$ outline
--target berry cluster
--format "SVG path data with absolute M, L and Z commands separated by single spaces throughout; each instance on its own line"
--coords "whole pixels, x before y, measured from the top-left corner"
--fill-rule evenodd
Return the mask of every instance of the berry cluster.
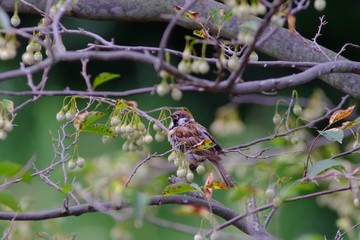
M 77 110 L 76 101 L 70 100 L 68 104 L 64 105 L 63 106 L 61 110 L 56 114 L 56 117 L 57 121 L 61 122 L 67 120 L 65 121 L 69 121 L 73 120 L 77 112 Z
M 14 33 L 10 32 L 9 32 L 5 34 L 6 35 L 0 34 L 0 60 L 10 60 L 15 58 L 17 53 L 16 49 L 17 45 L 16 36 Z
M 191 170 L 190 170 L 188 161 L 184 153 L 178 150 L 173 150 L 168 157 L 168 161 L 174 163 L 174 165 L 178 168 L 176 173 L 179 178 L 183 178 L 187 180 L 185 181 L 192 182 L 194 178 L 194 175 Z M 197 166 L 196 170 L 199 175 L 203 175 L 205 172 L 205 168 L 203 164 L 201 164 Z
M 68 167 L 70 170 L 74 170 L 76 167 L 83 168 L 85 164 L 85 159 L 82 157 L 79 156 L 75 159 L 70 159 L 68 162 Z
M 145 126 L 141 121 L 139 116 L 133 112 L 130 121 L 127 114 L 123 115 L 117 114 L 119 115 L 113 115 L 110 119 L 110 124 L 111 128 L 116 135 L 120 135 L 125 141 L 122 146 L 123 151 L 127 152 L 130 151 L 142 151 L 145 144 L 150 144 L 153 140 L 152 136 L 148 132 Z
M 208 73 L 210 69 L 210 67 L 208 63 L 205 59 L 206 44 L 203 44 L 202 53 L 201 59 L 196 59 L 192 60 L 193 54 L 192 56 L 192 51 L 194 51 L 191 43 L 190 45 L 188 40 L 187 43 L 183 52 L 182 59 L 179 63 L 178 66 L 178 70 L 183 73 L 186 74 L 194 73 L 197 74 L 201 74 L 203 75 Z
M 157 142 L 161 142 L 164 141 L 165 137 L 167 133 L 162 130 L 158 125 L 154 124 L 153 125 L 153 129 L 156 133 L 155 134 L 155 139 Z
M 229 0 L 225 2 L 231 7 L 232 7 L 232 11 L 233 15 L 242 19 L 247 19 L 251 17 L 252 16 L 256 16 L 263 15 L 265 14 L 267 10 L 265 6 L 260 1 L 256 2 L 254 0 L 254 2 L 250 4 L 245 1 L 246 2 L 240 2 L 239 4 L 234 0 Z
M 14 119 L 9 119 L 9 111 L 10 113 L 13 109 L 13 104 L 11 101 L 7 100 L 3 99 L 5 100 L 0 101 L 0 140 L 5 140 L 10 132 L 13 130 L 13 126 L 12 121 Z
M 34 64 L 42 61 L 43 57 L 41 51 L 42 47 L 38 41 L 34 39 L 33 39 L 29 41 L 29 43 L 26 48 L 26 52 L 24 52 L 22 56 L 22 60 L 25 64 L 29 65 L 33 65 Z
M 179 101 L 182 97 L 182 91 L 173 84 L 174 81 L 173 76 L 172 76 L 167 72 L 165 70 L 161 70 L 159 74 L 162 79 L 161 83 L 156 87 L 156 92 L 159 96 L 163 96 L 167 94 L 171 91 L 171 96 L 174 100 Z M 168 79 L 170 79 L 171 84 L 168 83 Z
M 7 137 L 8 133 L 9 133 L 13 130 L 13 126 L 12 124 L 7 117 L 4 117 L 0 116 L 0 140 L 5 140 Z
M 303 113 L 303 110 L 299 103 L 298 97 L 298 93 L 295 91 L 294 90 L 292 95 L 295 99 L 295 103 L 292 109 L 292 111 L 294 115 L 296 118 L 300 119 Z M 291 144 L 295 145 L 302 141 L 304 137 L 302 133 L 300 132 L 295 132 L 290 135 L 286 135 L 285 138 L 286 139 L 291 142 Z M 283 118 L 278 112 L 278 105 L 281 100 L 279 100 L 276 105 L 275 112 L 275 113 L 272 120 L 275 125 L 278 126 L 283 123 Z

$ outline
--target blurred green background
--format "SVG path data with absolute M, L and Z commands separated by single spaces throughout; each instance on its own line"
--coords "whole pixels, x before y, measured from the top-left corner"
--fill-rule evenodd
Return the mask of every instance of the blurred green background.
M 0 161 L 8 161 L 24 165 L 33 155 L 36 159 L 36 164 L 39 169 L 47 167 L 54 156 L 50 132 L 56 133 L 60 125 L 55 118 L 56 113 L 61 109 L 63 97 L 44 97 L 18 111 L 14 124 L 17 125 L 6 141 L 0 141 Z M 132 219 L 122 222 L 116 222 L 109 216 L 97 212 L 82 216 L 31 223 L 16 223 L 30 230 L 31 234 L 28 239 L 37 239 L 35 232 L 46 232 L 51 235 L 62 234 L 68 237 L 72 233 L 76 233 L 79 239 L 116 239 L 125 239 L 129 232 L 135 239 L 167 239 L 193 239 L 193 235 L 185 234 L 144 222 L 142 226 L 135 226 Z M 310 39 L 316 34 L 319 22 L 318 18 L 323 15 L 328 23 L 322 30 L 322 36 L 318 39 L 318 43 L 336 52 L 346 43 L 360 44 L 360 36 L 358 27 L 360 2 L 353 0 L 348 1 L 327 1 L 327 7 L 324 12 L 319 13 L 310 6 L 308 10 L 297 15 L 296 30 L 305 37 Z M 315 199 L 306 200 L 283 205 L 275 215 L 270 229 L 282 239 L 309 239 L 303 233 L 317 234 L 319 240 L 325 236 L 329 239 L 333 239 L 338 228 L 335 224 L 338 217 L 335 212 L 323 206 L 319 207 Z M 64 18 L 62 22 L 67 28 L 81 28 L 96 33 L 106 39 L 114 38 L 116 44 L 134 46 L 158 46 L 167 23 L 102 22 L 69 18 Z M 166 106 L 187 106 L 199 122 L 208 127 L 213 120 L 217 109 L 230 101 L 231 97 L 225 94 L 190 92 L 184 92 L 183 98 L 179 102 L 173 101 L 169 95 L 163 97 L 147 94 L 126 98 L 138 102 L 140 109 L 145 110 Z M 87 69 L 93 77 L 102 72 L 111 72 L 120 74 L 121 78 L 100 86 L 99 90 L 121 91 L 159 84 L 160 80 L 153 67 L 129 61 L 115 61 L 107 62 L 91 61 Z M 62 207 L 63 195 L 36 178 L 30 184 L 20 183 L 11 186 L 6 190 L 21 201 L 27 201 L 32 211 Z M 273 106 L 244 103 L 237 106 L 246 130 L 234 141 L 242 143 L 270 134 L 273 129 L 272 118 L 274 111 Z M 58 63 L 50 72 L 47 90 L 60 89 L 85 90 L 85 85 L 80 74 L 81 66 L 79 62 Z M 116 155 L 121 149 L 120 140 L 104 146 L 101 142 L 101 137 L 89 134 L 83 136 L 80 140 L 79 150 L 84 158 L 90 160 L 99 156 Z M 201 217 L 176 215 L 173 205 L 172 206 L 150 207 L 160 217 L 199 228 Z M 315 81 L 296 89 L 302 98 L 309 96 L 315 88 L 321 88 L 336 105 L 343 94 L 319 81 Z M 260 70 L 249 67 L 245 74 L 248 79 L 260 79 L 272 76 L 280 76 L 290 73 L 285 69 L 272 69 Z M 168 47 L 182 50 L 184 46 L 184 36 L 193 32 L 177 27 L 172 34 Z M 25 78 L 0 82 L 0 90 L 21 91 L 28 89 Z M 76 49 L 84 47 L 91 39 L 77 36 L 64 36 L 64 43 L 67 49 Z M 22 27 L 36 25 L 40 16 L 21 15 Z M 15 60 L 0 63 L 0 72 L 18 68 L 20 57 Z M 359 49 L 349 49 L 343 55 L 357 62 L 360 56 Z M 170 146 L 165 142 L 151 144 L 151 152 L 168 150 Z M 29 97 L 17 97 L 1 96 L 14 101 L 16 107 Z M 230 146 L 235 139 L 223 137 L 218 139 L 224 147 Z M 50 176 L 54 181 L 61 180 L 61 173 L 55 172 Z M 0 226 L 0 233 L 7 229 L 9 222 L 1 221 Z M 292 89 L 278 93 L 283 96 L 291 96 Z M 19 52 L 23 52 L 27 42 L 22 40 Z M 241 206 L 236 206 L 232 201 L 228 203 L 242 213 Z M 159 184 L 156 179 L 145 184 Z M 41 74 L 35 74 L 33 79 L 40 79 Z M 166 175 L 160 177 L 165 185 Z M 260 60 L 268 58 L 260 54 Z

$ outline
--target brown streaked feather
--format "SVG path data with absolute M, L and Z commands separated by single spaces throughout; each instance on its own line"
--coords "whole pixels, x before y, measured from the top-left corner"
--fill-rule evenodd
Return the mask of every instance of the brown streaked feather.
M 211 158 L 219 161 L 222 159 L 217 154 L 223 154 L 223 150 L 216 141 L 216 140 L 209 135 L 204 127 L 192 121 L 183 126 L 179 126 L 172 130 L 170 134 L 171 134 L 170 138 L 175 144 L 175 142 L 179 143 L 183 143 L 186 149 L 187 150 L 192 147 L 200 143 L 206 139 L 210 139 L 213 143 L 217 144 L 213 147 L 205 150 L 197 151 L 196 154 L 205 158 Z M 195 137 L 199 135 L 201 137 Z

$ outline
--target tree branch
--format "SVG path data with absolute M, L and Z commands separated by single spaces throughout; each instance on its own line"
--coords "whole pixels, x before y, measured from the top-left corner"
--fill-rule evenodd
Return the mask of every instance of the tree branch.
M 113 210 L 120 210 L 131 207 L 126 203 L 120 203 L 118 204 L 110 202 L 103 202 L 101 203 L 92 204 L 88 203 L 69 207 L 68 209 L 60 208 L 46 211 L 23 213 L 4 212 L 0 212 L 0 220 L 27 221 L 38 221 L 56 218 L 59 218 L 71 216 L 79 216 L 86 213 L 97 212 L 97 209 L 101 209 L 110 211 Z M 162 205 L 167 204 L 190 205 L 197 205 L 209 208 L 209 201 L 189 196 L 174 195 L 168 196 L 155 195 L 150 198 L 149 205 Z M 274 239 L 270 234 L 262 230 L 255 230 L 246 220 L 242 219 L 233 223 L 235 227 L 248 234 L 257 238 L 266 239 Z M 215 200 L 211 200 L 211 209 L 214 214 L 226 220 L 234 219 L 238 214 Z
M 173 5 L 183 6 L 185 1 L 177 0 L 155 0 L 149 5 L 147 1 L 139 0 L 129 0 L 119 1 L 113 0 L 104 2 L 95 0 L 78 0 L 65 15 L 85 19 L 108 20 L 133 21 L 170 21 L 175 13 L 173 9 Z M 272 26 L 268 26 L 265 30 L 262 36 L 265 40 L 260 37 L 261 44 L 256 46 L 256 50 L 260 51 L 270 56 L 280 60 L 295 61 L 305 61 L 322 63 L 328 62 L 328 58 L 333 59 L 346 60 L 330 50 L 322 47 L 320 52 L 316 50 L 313 42 L 304 38 L 298 34 L 294 34 L 285 29 Z M 339 73 L 328 75 L 319 75 L 322 80 L 339 90 L 356 98 L 360 99 L 360 76 L 355 74 L 343 73 Z M 192 6 L 191 10 L 199 13 L 202 20 L 206 19 L 210 10 L 215 9 L 229 9 L 224 4 L 211 0 L 199 0 Z M 221 37 L 232 39 L 236 37 L 238 33 L 240 24 L 244 22 L 232 16 L 225 24 L 221 32 Z M 177 24 L 186 28 L 193 29 L 198 29 L 200 24 L 184 19 L 180 19 Z M 26 13 L 37 13 L 35 9 L 22 3 L 19 3 L 19 12 Z M 13 11 L 13 0 L 2 0 L 0 4 L 7 11 Z M 28 2 L 40 9 L 44 11 L 47 1 L 43 0 L 41 1 L 29 0 Z M 218 30 L 214 23 L 210 21 L 207 25 L 210 32 L 217 33 Z M 254 20 L 261 22 L 262 20 L 254 17 Z

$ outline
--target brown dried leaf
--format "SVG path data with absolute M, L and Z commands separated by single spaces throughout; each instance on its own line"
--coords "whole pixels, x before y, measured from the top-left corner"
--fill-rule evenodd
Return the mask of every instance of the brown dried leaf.
M 295 30 L 296 26 L 295 28 L 296 22 L 296 17 L 293 15 L 289 15 L 287 18 L 288 24 L 288 28 L 291 34 L 292 32 L 292 34 L 295 33 L 296 29 Z
M 213 181 L 213 173 L 210 173 L 207 178 L 205 184 L 204 190 L 204 194 L 206 199 L 210 199 L 212 195 L 213 189 L 207 186 L 211 186 L 210 185 Z
M 188 10 L 186 10 L 184 14 L 184 17 L 194 20 L 195 22 L 199 22 L 200 21 L 199 17 L 199 13 L 194 11 Z M 182 10 L 183 8 L 179 6 L 175 5 L 174 6 L 173 8 L 175 12 L 178 12 Z
M 75 129 L 78 130 L 80 129 L 81 125 L 86 119 L 89 114 L 88 110 L 87 112 L 86 110 L 85 112 L 78 114 L 77 113 L 74 119 L 73 124 Z
M 330 118 L 329 123 L 330 125 L 336 122 L 345 118 L 350 115 L 353 111 L 355 107 L 355 105 L 353 105 L 349 107 L 345 110 L 339 110 L 334 112 Z

